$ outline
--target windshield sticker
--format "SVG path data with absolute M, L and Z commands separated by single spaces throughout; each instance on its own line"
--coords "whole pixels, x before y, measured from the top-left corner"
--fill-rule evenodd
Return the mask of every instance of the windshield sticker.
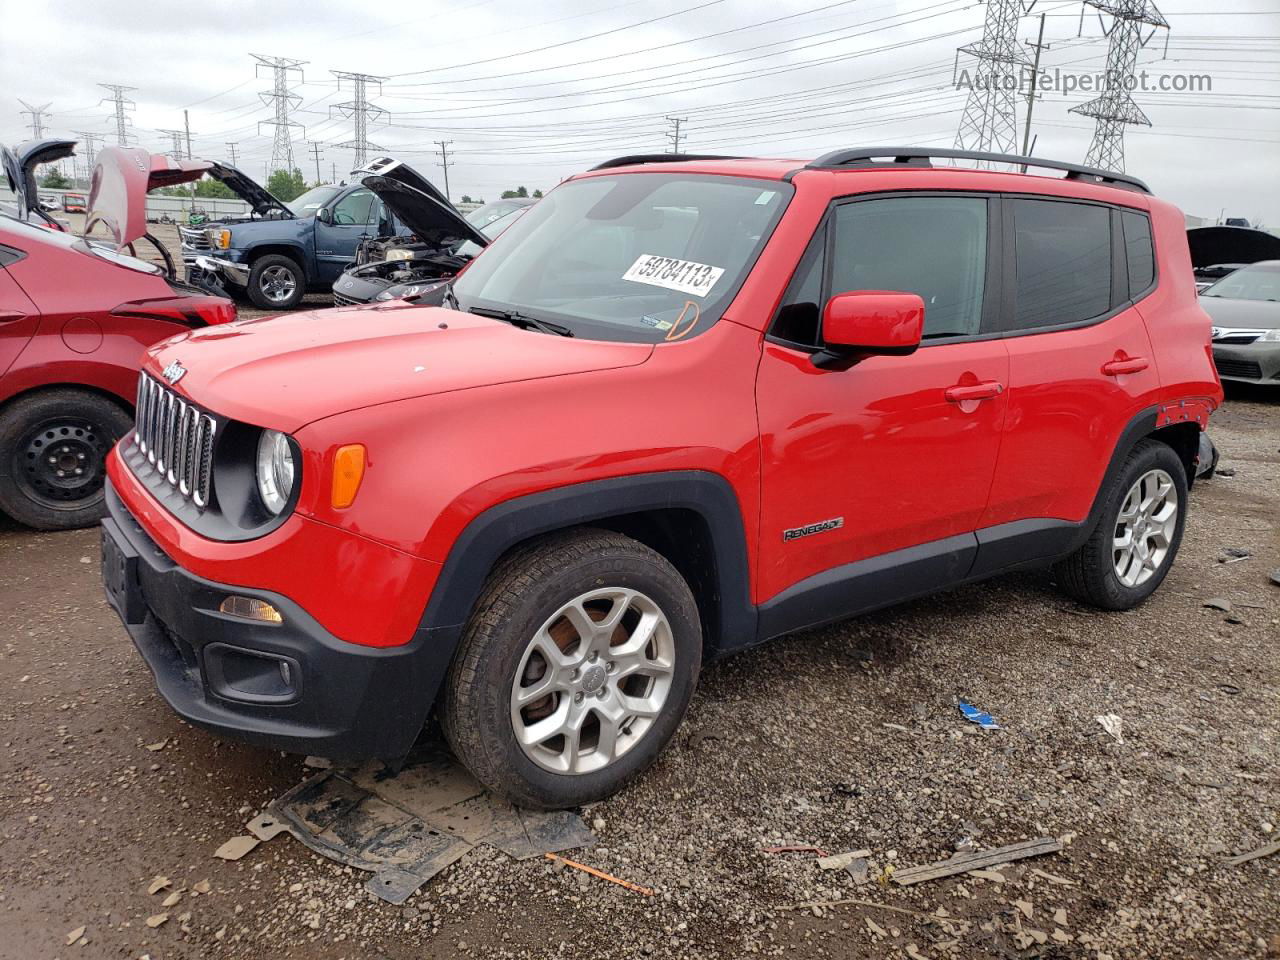
M 661 330 L 669 330 L 673 325 L 672 321 L 662 319 L 648 315 L 642 315 L 640 319 L 643 324 Z
M 698 297 L 705 297 L 724 273 L 724 268 L 655 255 L 644 254 L 640 256 L 623 275 L 624 280 L 662 287 Z

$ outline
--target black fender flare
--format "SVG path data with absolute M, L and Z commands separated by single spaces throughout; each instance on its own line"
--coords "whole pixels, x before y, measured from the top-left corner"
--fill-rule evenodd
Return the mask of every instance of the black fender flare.
M 703 638 L 710 653 L 756 641 L 756 609 L 751 602 L 746 530 L 737 496 L 731 484 L 721 475 L 708 471 L 684 470 L 626 476 L 580 483 L 515 498 L 492 506 L 471 520 L 451 547 L 413 639 L 428 662 L 422 672 L 433 689 L 423 691 L 423 722 L 453 659 L 464 628 L 487 577 L 501 556 L 519 543 L 554 531 L 652 511 L 677 509 L 695 512 L 706 524 L 712 542 L 718 636 Z

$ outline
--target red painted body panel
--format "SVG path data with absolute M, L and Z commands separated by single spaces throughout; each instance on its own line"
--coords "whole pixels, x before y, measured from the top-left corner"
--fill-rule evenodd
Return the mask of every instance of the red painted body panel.
M 275 590 L 299 602 L 344 640 L 375 645 L 407 642 L 427 602 L 441 564 L 468 523 L 485 509 L 520 496 L 604 478 L 689 468 L 717 473 L 733 485 L 746 529 L 751 597 L 757 604 L 830 567 L 1020 518 L 1084 518 L 1120 431 L 1140 409 L 1196 398 L 1209 410 L 1221 399 L 1207 350 L 1208 322 L 1195 300 L 1180 214 L 1138 192 L 1049 177 L 942 168 L 887 167 L 796 172 L 794 198 L 722 320 L 688 339 L 654 346 L 557 338 L 454 311 L 407 306 L 319 312 L 199 332 L 150 350 L 145 366 L 155 372 L 177 358 L 190 370 L 176 390 L 223 416 L 293 432 L 303 452 L 303 480 L 295 515 L 260 540 L 232 544 L 204 540 L 176 522 L 111 458 L 112 479 L 127 506 L 175 561 L 209 579 Z M 910 189 L 995 191 L 1097 200 L 1152 211 L 1162 286 L 1141 304 L 1099 324 L 1054 333 L 932 344 L 908 356 L 868 358 L 847 371 L 817 369 L 806 354 L 766 342 L 763 336 L 802 252 L 834 197 Z M 339 511 L 328 504 L 333 452 L 351 442 L 367 446 L 365 478 L 353 506 Z M 797 162 L 752 160 L 664 164 L 662 171 L 779 178 L 796 170 Z M 845 526 L 796 544 L 783 544 L 783 530 L 844 516 Z M 1151 360 L 1144 370 L 1107 374 L 1102 365 L 1141 357 Z

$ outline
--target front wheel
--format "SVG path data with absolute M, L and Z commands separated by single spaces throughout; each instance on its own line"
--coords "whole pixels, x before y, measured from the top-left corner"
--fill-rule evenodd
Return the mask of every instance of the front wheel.
M 1105 610 L 1127 610 L 1141 603 L 1156 590 L 1172 566 L 1181 541 L 1187 509 L 1188 489 L 1185 467 L 1171 447 L 1154 440 L 1142 440 L 1134 447 L 1104 493 L 1104 505 L 1101 518 L 1086 543 L 1054 568 L 1061 588 L 1075 599 Z
M 555 536 L 514 552 L 492 574 L 469 621 L 445 686 L 440 713 L 445 735 L 460 760 L 484 785 L 522 806 L 543 809 L 577 806 L 608 795 L 652 763 L 680 724 L 695 687 L 701 661 L 702 636 L 697 608 L 688 585 L 664 557 L 630 538 L 602 530 L 583 530 Z
M 246 293 L 253 304 L 261 309 L 276 310 L 290 309 L 301 303 L 306 291 L 306 278 L 302 267 L 293 259 L 284 255 L 270 254 L 256 259 L 250 271 Z
M 110 449 L 132 427 L 129 415 L 113 402 L 92 392 L 68 388 L 47 390 L 15 400 L 0 412 L 0 509 L 21 523 L 42 530 L 70 529 L 94 524 L 105 512 L 105 458 Z

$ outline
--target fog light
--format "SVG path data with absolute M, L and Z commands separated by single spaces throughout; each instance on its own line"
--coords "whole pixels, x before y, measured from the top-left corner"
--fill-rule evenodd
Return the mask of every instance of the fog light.
M 283 622 L 282 616 L 276 608 L 268 603 L 259 599 L 239 596 L 228 596 L 220 604 L 219 611 L 225 614 L 255 621 L 279 624 Z

